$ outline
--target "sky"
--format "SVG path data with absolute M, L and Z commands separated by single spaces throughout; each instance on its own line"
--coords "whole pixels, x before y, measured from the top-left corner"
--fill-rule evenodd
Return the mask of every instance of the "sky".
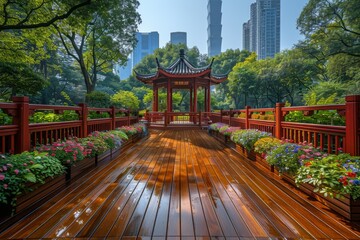
M 158 31 L 160 40 L 160 47 L 165 46 L 170 40 L 170 32 L 176 32 L 178 31 L 187 32 L 187 42 L 189 47 L 197 46 L 202 54 L 207 53 L 207 4 L 208 0 L 139 0 L 140 5 L 138 10 L 142 18 L 142 22 L 139 26 L 139 32 L 147 32 Z M 250 19 L 250 4 L 257 0 L 222 0 L 222 49 L 223 53 L 227 49 L 242 49 L 242 24 Z M 281 0 L 281 50 L 292 48 L 299 40 L 303 39 L 303 37 L 296 28 L 296 23 L 297 19 L 308 0 Z

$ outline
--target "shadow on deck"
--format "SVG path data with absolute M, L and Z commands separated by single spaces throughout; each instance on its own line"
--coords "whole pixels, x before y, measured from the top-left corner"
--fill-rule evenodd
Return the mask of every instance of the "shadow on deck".
M 272 177 L 262 173 L 254 163 L 242 158 L 200 129 L 185 131 L 152 131 L 150 138 L 136 143 L 134 147 L 128 149 L 117 159 L 104 166 L 94 169 L 59 193 L 32 213 L 0 233 L 0 238 L 12 239 L 27 238 L 88 238 L 97 239 L 110 238 L 119 239 L 120 237 L 132 239 L 138 237 L 145 239 L 184 238 L 192 239 L 199 237 L 207 238 L 212 237 L 235 239 L 244 238 L 293 238 L 312 239 L 316 238 L 331 239 L 360 239 L 360 233 L 358 224 L 348 222 L 317 202 L 313 202 L 305 196 L 282 185 Z

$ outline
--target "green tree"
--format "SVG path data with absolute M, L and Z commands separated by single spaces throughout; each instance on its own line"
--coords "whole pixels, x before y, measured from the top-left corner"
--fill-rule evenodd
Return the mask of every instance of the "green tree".
M 27 0 L 19 0 L 15 1 L 9 0 L 0 0 L 0 31 L 10 30 L 31 29 L 48 27 L 55 22 L 63 20 L 67 18 L 72 14 L 78 9 L 91 4 L 92 0 L 60 0 L 62 1 L 54 0 L 41 1 Z
M 302 11 L 297 23 L 299 30 L 309 39 L 311 39 L 311 44 L 322 51 L 325 56 L 330 56 L 338 54 L 344 54 L 356 57 L 360 57 L 360 46 L 359 42 L 360 34 L 360 1 L 356 0 L 309 0 L 309 1 Z
M 215 55 L 215 60 L 212 67 L 212 72 L 216 74 L 223 74 L 230 73 L 234 66 L 239 62 L 243 62 L 246 58 L 250 56 L 250 52 L 249 52 L 245 50 L 241 51 L 238 49 L 232 50 L 234 49 L 229 49 L 224 52 L 216 56 Z M 229 89 L 228 85 L 229 81 L 224 81 L 223 83 L 216 85 L 216 89 L 217 93 L 216 95 L 219 103 L 221 102 L 223 103 L 227 101 L 226 96 L 228 95 Z M 212 101 L 212 105 L 215 106 L 214 104 Z
M 35 94 L 45 87 L 47 86 L 48 82 L 38 74 L 34 72 L 31 68 L 24 64 L 6 64 L 0 62 L 0 95 L 4 98 L 8 98 L 8 100 L 11 96 L 20 95 L 24 95 Z
M 87 92 L 89 93 L 94 90 L 97 83 L 97 74 L 100 72 L 108 72 L 112 70 L 112 63 L 115 62 L 125 63 L 128 55 L 134 46 L 136 41 L 135 36 L 137 29 L 137 24 L 140 23 L 140 17 L 136 10 L 139 4 L 138 0 L 120 0 L 112 1 L 98 0 L 85 9 L 79 9 L 79 17 L 70 17 L 64 21 L 58 24 L 52 24 L 55 28 L 63 44 L 64 49 L 68 55 L 72 57 L 78 64 L 81 70 L 84 80 Z
M 133 92 L 128 91 L 124 91 L 120 90 L 110 98 L 111 103 L 116 107 L 121 108 L 125 108 L 133 110 L 138 110 L 139 108 L 140 102 L 139 100 Z

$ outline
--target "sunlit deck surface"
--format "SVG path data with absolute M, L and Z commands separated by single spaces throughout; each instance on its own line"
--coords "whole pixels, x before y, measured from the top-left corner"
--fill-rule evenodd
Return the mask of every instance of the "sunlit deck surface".
M 59 193 L 41 207 L 0 234 L 0 238 L 62 238 L 122 239 L 166 239 L 208 239 L 215 236 L 221 239 L 287 238 L 318 239 L 360 239 L 359 225 L 349 223 L 331 212 L 327 208 L 299 193 L 295 193 L 281 184 L 279 179 L 272 178 L 261 172 L 256 164 L 241 158 L 232 150 L 226 147 L 202 130 L 187 130 L 185 131 L 153 131 L 148 139 L 142 140 L 126 151 L 117 159 L 88 173 Z

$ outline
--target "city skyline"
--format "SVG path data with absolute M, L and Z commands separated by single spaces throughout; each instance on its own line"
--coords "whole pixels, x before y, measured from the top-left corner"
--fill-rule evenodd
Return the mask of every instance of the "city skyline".
M 198 1 L 184 0 L 180 1 L 176 0 L 151 0 L 153 1 L 140 0 L 139 12 L 142 18 L 142 22 L 139 26 L 139 32 L 145 32 L 158 31 L 160 39 L 160 47 L 164 47 L 169 41 L 169 33 L 178 31 L 187 32 L 187 42 L 189 48 L 197 46 L 202 54 L 207 54 L 207 6 L 208 0 L 196 0 Z M 243 41 L 242 31 L 243 25 L 250 17 L 250 6 L 256 0 L 222 0 L 222 52 L 228 49 L 242 49 Z M 308 0 L 281 0 L 281 43 L 280 50 L 289 49 L 300 40 L 303 39 L 296 27 L 296 20 Z M 159 6 L 161 6 L 162 12 L 159 11 Z

